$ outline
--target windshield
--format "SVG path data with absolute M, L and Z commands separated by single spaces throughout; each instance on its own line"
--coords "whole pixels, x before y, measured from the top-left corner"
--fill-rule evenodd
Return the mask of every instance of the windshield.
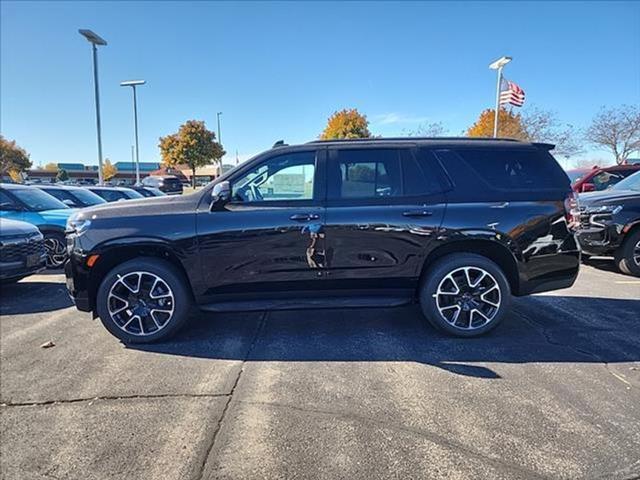
M 611 187 L 612 190 L 629 190 L 640 191 L 640 171 L 630 176 Z
M 579 179 L 588 173 L 588 171 L 574 170 L 570 170 L 566 172 L 572 184 L 573 183 L 574 183 Z
M 122 190 L 122 193 L 127 197 L 131 199 L 144 198 L 144 196 L 138 192 L 130 189 L 125 189 L 127 190 Z
M 32 187 L 30 188 L 24 188 L 14 189 L 10 192 L 14 195 L 30 209 L 36 211 L 41 211 L 57 209 L 67 209 L 69 207 L 52 196 L 37 188 Z
M 75 189 L 69 192 L 69 193 L 76 198 L 81 201 L 84 205 L 91 206 L 99 204 L 108 203 L 104 199 L 92 192 L 88 190 L 82 189 Z

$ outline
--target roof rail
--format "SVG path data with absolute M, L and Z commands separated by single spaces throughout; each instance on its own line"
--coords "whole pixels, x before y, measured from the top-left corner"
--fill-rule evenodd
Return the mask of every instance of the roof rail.
M 401 140 L 412 141 L 422 141 L 426 140 L 435 141 L 495 141 L 520 142 L 520 140 L 509 138 L 476 137 L 427 137 L 412 136 L 408 137 L 382 137 L 366 138 L 344 139 L 338 139 L 314 140 L 307 142 L 308 144 L 327 143 L 331 143 L 335 142 L 339 143 L 358 142 L 372 142 L 397 141 Z

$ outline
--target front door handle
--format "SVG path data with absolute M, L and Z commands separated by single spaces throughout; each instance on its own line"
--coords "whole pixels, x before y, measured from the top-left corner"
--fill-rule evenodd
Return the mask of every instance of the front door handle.
M 423 210 L 412 210 L 403 212 L 402 215 L 406 217 L 428 217 L 433 215 L 432 211 L 421 209 Z
M 315 220 L 319 219 L 319 215 L 311 213 L 307 213 L 303 214 L 294 214 L 290 216 L 290 219 L 296 221 L 306 221 Z

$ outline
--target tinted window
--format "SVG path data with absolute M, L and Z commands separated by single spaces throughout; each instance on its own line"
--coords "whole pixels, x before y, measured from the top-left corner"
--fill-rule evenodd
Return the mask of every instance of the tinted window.
M 94 193 L 95 193 L 104 199 L 108 202 L 112 202 L 120 200 L 124 200 L 128 199 L 123 193 L 119 191 L 109 190 L 95 190 Z
M 315 151 L 284 154 L 270 158 L 232 182 L 231 187 L 234 202 L 239 202 L 281 201 L 292 200 L 309 200 L 313 198 L 315 168 Z
M 13 190 L 12 193 L 14 195 L 30 209 L 36 211 L 41 211 L 57 209 L 65 209 L 69 207 L 49 194 L 34 187 L 29 187 L 27 188 L 22 188 Z
M 442 190 L 437 175 L 432 171 L 428 173 L 428 168 L 429 152 L 419 153 L 419 159 L 415 158 L 412 149 L 348 149 L 330 152 L 329 198 L 340 198 L 344 199 L 355 198 L 376 198 L 410 196 L 422 196 Z
M 131 199 L 135 199 L 144 198 L 143 195 L 136 191 L 131 189 L 127 189 L 121 192 L 124 194 L 125 198 Z
M 92 192 L 88 190 L 82 189 L 74 189 L 71 193 L 74 197 L 80 201 L 85 206 L 91 206 L 105 203 L 105 200 L 100 197 Z
M 457 152 L 471 168 L 472 174 L 477 176 L 496 189 L 507 190 L 527 190 L 555 188 L 564 188 L 568 183 L 568 178 L 550 154 L 534 150 L 498 149 L 461 149 Z
M 49 194 L 53 196 L 67 205 L 71 207 L 82 207 L 81 203 L 75 198 L 70 195 L 67 191 L 56 189 L 43 188 L 42 190 Z
M 8 208 L 15 209 L 17 205 L 13 198 L 12 198 L 4 192 L 5 191 L 0 190 L 0 210 Z
M 329 186 L 329 198 L 373 198 L 397 196 L 402 195 L 402 181 L 399 155 L 397 150 L 387 149 L 350 149 L 331 152 L 331 162 Z M 337 163 L 334 161 L 337 154 Z

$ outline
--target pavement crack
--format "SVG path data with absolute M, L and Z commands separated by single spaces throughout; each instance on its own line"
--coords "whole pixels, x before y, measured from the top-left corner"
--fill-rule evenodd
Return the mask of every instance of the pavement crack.
M 40 406 L 57 405 L 81 403 L 88 403 L 96 401 L 112 401 L 136 399 L 145 399 L 198 398 L 211 398 L 228 397 L 231 393 L 221 393 L 219 394 L 178 394 L 134 395 L 106 396 L 97 396 L 67 399 L 59 399 L 39 401 L 15 402 L 10 402 L 0 401 L 0 407 L 25 407 Z
M 620 375 L 614 372 L 610 367 L 609 363 L 599 355 L 591 351 L 580 348 L 570 344 L 557 341 L 553 339 L 552 335 L 545 326 L 534 320 L 520 310 L 518 312 L 520 317 L 535 330 L 539 332 L 548 344 L 553 346 L 567 348 L 577 353 L 591 358 L 602 365 L 608 374 L 626 385 L 629 390 L 633 385 Z
M 419 428 L 399 424 L 398 422 L 392 422 L 368 417 L 353 413 L 318 409 L 301 406 L 272 402 L 248 401 L 238 400 L 243 404 L 290 410 L 306 413 L 340 418 L 347 421 L 353 421 L 399 432 L 420 437 L 440 446 L 470 456 L 487 463 L 499 469 L 506 469 L 515 474 L 521 475 L 528 479 L 549 479 L 546 475 L 506 461 L 499 457 L 480 452 L 437 433 Z
M 268 315 L 268 311 L 264 311 L 261 317 L 251 342 L 243 359 L 241 366 L 235 379 L 229 394 L 227 395 L 227 399 L 219 419 L 215 426 L 210 442 L 205 454 L 201 465 L 195 477 L 197 480 L 201 480 L 203 478 L 207 462 L 213 450 L 219 433 L 225 418 L 235 391 L 238 385 L 245 368 L 246 363 L 250 357 L 260 335 L 264 329 Z

